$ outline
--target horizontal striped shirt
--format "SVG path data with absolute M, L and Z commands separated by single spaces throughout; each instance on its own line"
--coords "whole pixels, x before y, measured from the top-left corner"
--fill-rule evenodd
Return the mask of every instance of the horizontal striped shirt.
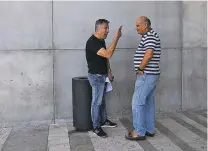
M 138 68 L 141 63 L 147 49 L 151 49 L 153 51 L 153 55 L 151 59 L 144 69 L 144 72 L 148 74 L 160 74 L 160 69 L 159 64 L 160 60 L 161 50 L 160 40 L 158 34 L 152 29 L 146 33 L 143 35 L 142 35 L 140 43 L 135 53 L 134 58 L 134 65 L 136 74 L 138 72 Z

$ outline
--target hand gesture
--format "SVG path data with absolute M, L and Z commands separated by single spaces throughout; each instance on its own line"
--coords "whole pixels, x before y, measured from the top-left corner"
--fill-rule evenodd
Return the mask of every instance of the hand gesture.
M 119 39 L 120 38 L 122 34 L 122 32 L 121 31 L 123 26 L 124 25 L 120 26 L 117 30 L 115 34 L 115 38 Z

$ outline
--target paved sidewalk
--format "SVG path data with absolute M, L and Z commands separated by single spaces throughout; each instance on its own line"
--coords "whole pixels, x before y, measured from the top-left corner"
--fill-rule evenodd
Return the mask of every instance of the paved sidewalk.
M 26 124 L 20 125 L 13 127 L 8 127 L 0 128 L 0 151 L 207 151 L 207 113 L 205 109 L 200 111 L 190 112 L 161 114 L 157 115 L 156 126 L 156 133 L 155 137 L 151 138 L 148 137 L 146 141 L 130 141 L 125 139 L 124 137 L 127 132 L 133 129 L 132 124 L 132 117 L 127 117 L 112 120 L 118 124 L 118 128 L 104 128 L 104 130 L 110 136 L 107 138 L 100 138 L 91 131 L 87 132 L 75 132 L 71 122 L 64 123 L 60 124 L 51 124 L 47 123 L 37 124 Z

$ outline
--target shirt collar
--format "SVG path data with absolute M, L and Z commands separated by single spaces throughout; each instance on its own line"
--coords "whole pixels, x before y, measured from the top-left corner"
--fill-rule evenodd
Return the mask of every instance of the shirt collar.
M 151 28 L 149 28 L 151 29 L 142 35 L 143 36 L 144 36 L 148 34 L 152 31 L 154 30 Z

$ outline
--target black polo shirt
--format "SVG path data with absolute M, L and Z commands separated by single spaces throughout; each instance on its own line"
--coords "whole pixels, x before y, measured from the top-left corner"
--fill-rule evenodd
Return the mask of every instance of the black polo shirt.
M 92 74 L 107 74 L 107 58 L 105 58 L 101 56 L 97 55 L 98 50 L 102 49 L 100 48 L 104 48 L 106 49 L 105 41 L 100 39 L 99 39 L 93 35 L 88 39 L 88 40 L 86 44 L 86 50 L 85 48 L 86 54 L 86 58 L 88 66 L 88 72 Z

